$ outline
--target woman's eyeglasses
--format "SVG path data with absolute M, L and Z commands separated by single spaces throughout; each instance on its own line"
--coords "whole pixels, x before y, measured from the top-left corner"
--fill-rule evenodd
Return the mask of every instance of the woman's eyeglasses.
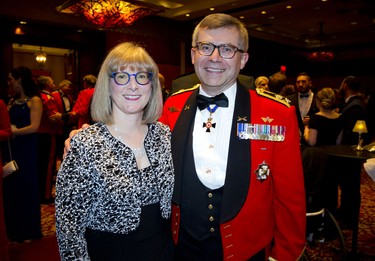
M 148 72 L 139 72 L 134 74 L 130 74 L 126 72 L 112 72 L 111 74 L 111 78 L 113 78 L 116 84 L 119 85 L 125 85 L 129 83 L 130 79 L 131 76 L 135 77 L 136 82 L 140 85 L 145 85 L 149 83 L 151 81 L 153 74 Z

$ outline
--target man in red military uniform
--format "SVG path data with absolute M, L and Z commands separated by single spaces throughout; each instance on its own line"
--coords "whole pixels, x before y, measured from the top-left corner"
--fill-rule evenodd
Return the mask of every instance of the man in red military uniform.
M 53 121 L 50 117 L 59 111 L 57 102 L 51 93 L 55 90 L 55 85 L 52 78 L 49 76 L 40 76 L 37 80 L 39 89 L 41 90 L 41 97 L 43 104 L 43 111 L 38 133 L 39 131 L 39 139 L 40 167 L 41 169 L 39 175 L 39 187 L 41 195 L 41 201 L 44 203 L 49 203 L 53 201 L 52 191 L 53 179 L 56 167 L 56 140 L 57 136 L 62 134 L 62 128 L 63 124 L 62 121 Z
M 222 14 L 213 14 L 204 18 L 194 31 L 191 51 L 192 61 L 201 84 L 189 90 L 183 90 L 173 95 L 166 101 L 161 121 L 169 125 L 172 131 L 172 152 L 175 170 L 175 185 L 172 210 L 172 229 L 176 250 L 175 260 L 297 260 L 304 250 L 305 242 L 305 199 L 303 175 L 300 155 L 298 127 L 295 110 L 282 97 L 269 92 L 248 90 L 237 81 L 238 73 L 245 65 L 248 59 L 248 33 L 240 21 L 228 15 Z
M 93 75 L 86 75 L 83 79 L 84 84 L 84 88 L 83 90 L 79 92 L 78 97 L 74 106 L 71 112 L 69 112 L 72 121 L 77 121 L 77 128 L 81 128 L 84 123 L 92 123 L 91 120 L 91 114 L 90 110 L 91 104 L 91 100 L 95 90 L 95 87 L 97 79 L 98 78 Z

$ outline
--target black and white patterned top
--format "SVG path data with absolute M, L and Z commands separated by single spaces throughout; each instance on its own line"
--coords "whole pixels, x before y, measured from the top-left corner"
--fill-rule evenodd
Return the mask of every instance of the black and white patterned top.
M 135 157 L 131 149 L 111 135 L 106 126 L 101 123 L 97 123 L 76 134 L 71 141 L 71 148 L 61 165 L 57 175 L 55 204 L 56 210 L 56 230 L 61 260 L 89 260 L 85 238 L 85 228 L 120 234 L 126 234 L 137 229 L 140 222 L 141 207 L 159 202 L 161 215 L 165 219 L 170 218 L 171 206 L 171 200 L 174 182 L 174 171 L 172 161 L 170 141 L 171 135 L 169 127 L 161 123 L 149 124 L 144 144 L 151 166 L 138 170 Z

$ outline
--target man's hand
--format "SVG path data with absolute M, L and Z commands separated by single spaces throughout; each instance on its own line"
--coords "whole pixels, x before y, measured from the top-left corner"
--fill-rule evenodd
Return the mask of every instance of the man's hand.
M 62 114 L 58 112 L 56 112 L 56 113 L 50 116 L 49 119 L 53 122 L 57 122 L 62 120 Z
M 65 158 L 67 154 L 70 149 L 70 142 L 72 137 L 78 133 L 78 132 L 87 128 L 91 125 L 88 124 L 83 124 L 81 128 L 79 129 L 72 130 L 69 135 L 69 138 L 66 139 L 64 143 L 65 146 L 64 147 L 63 159 Z

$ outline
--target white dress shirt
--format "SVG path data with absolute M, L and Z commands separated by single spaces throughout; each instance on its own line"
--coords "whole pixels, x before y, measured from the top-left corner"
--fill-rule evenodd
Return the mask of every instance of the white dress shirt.
M 222 187 L 225 183 L 229 146 L 232 121 L 234 111 L 235 99 L 237 87 L 236 83 L 223 93 L 228 97 L 228 108 L 218 107 L 212 115 L 212 123 L 216 123 L 216 126 L 210 128 L 210 132 L 206 132 L 207 128 L 203 127 L 210 115 L 210 113 L 207 109 L 201 110 L 197 109 L 194 123 L 193 138 L 193 151 L 196 170 L 199 179 L 205 186 L 211 189 L 216 189 Z M 200 87 L 199 94 L 209 96 Z M 216 105 L 210 105 L 211 109 Z
M 304 98 L 299 97 L 300 93 L 298 93 L 299 108 L 300 110 L 302 120 L 305 117 L 309 111 L 314 97 L 314 93 L 310 90 L 308 94 L 309 94 L 309 96 Z

